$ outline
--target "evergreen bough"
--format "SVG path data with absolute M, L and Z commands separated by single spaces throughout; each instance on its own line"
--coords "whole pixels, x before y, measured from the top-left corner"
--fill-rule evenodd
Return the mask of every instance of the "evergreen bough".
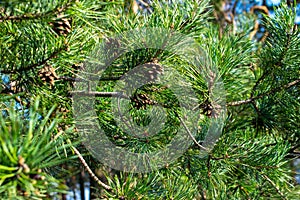
M 257 17 L 256 13 L 238 15 L 229 23 L 217 17 L 222 15 L 221 1 L 150 1 L 139 1 L 140 9 L 135 1 L 65 0 L 60 1 L 46 0 L 29 1 L 0 1 L 0 72 L 2 77 L 0 90 L 1 94 L 0 139 L 0 199 L 40 199 L 51 198 L 67 191 L 63 185 L 62 177 L 77 173 L 76 169 L 80 165 L 90 172 L 92 198 L 110 199 L 297 199 L 300 194 L 299 186 L 296 185 L 291 160 L 300 156 L 300 88 L 300 32 L 295 22 L 296 8 L 282 4 L 276 9 L 273 18 L 264 13 L 260 20 L 265 29 L 263 38 L 253 38 L 253 31 Z M 80 145 L 80 138 L 76 129 L 72 111 L 71 91 L 80 71 L 84 70 L 84 61 L 90 59 L 90 51 L 101 43 L 110 42 L 108 38 L 126 31 L 146 27 L 158 27 L 182 33 L 191 37 L 208 53 L 213 65 L 217 67 L 226 90 L 227 108 L 227 117 L 221 137 L 207 156 L 201 158 L 199 145 L 194 144 L 177 160 L 161 169 L 145 174 L 138 174 L 111 170 L 89 156 L 84 147 Z M 111 98 L 101 92 L 112 92 L 117 79 L 126 72 L 138 65 L 147 63 L 157 59 L 159 64 L 173 67 L 187 76 L 199 98 L 199 108 L 204 119 L 201 125 L 205 133 L 211 116 L 210 109 L 209 89 L 203 77 L 199 76 L 196 69 L 170 52 L 147 48 L 126 53 L 112 63 L 97 86 L 98 92 L 96 109 L 102 128 L 107 131 L 107 136 L 118 145 L 124 145 L 134 151 L 148 152 L 162 147 L 172 139 L 180 122 L 177 114 L 176 99 L 167 91 L 150 93 L 158 87 L 154 85 L 139 89 L 135 95 L 151 96 L 148 100 L 154 100 L 167 106 L 169 118 L 166 128 L 148 141 L 142 141 L 130 137 L 120 130 L 114 121 L 110 106 Z M 147 123 L 143 107 L 137 109 L 133 104 L 131 113 L 143 123 Z M 194 136 L 199 143 L 205 135 L 199 130 Z M 95 176 L 101 176 L 101 181 Z

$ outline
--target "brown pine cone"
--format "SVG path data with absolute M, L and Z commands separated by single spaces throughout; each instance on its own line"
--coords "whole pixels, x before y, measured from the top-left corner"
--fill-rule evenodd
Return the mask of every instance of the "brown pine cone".
M 46 65 L 45 67 L 39 70 L 39 76 L 44 83 L 50 83 L 50 85 L 54 86 L 54 81 L 59 78 L 58 77 L 56 73 L 55 74 L 55 69 L 50 65 Z
M 58 15 L 56 19 L 54 19 L 54 21 L 49 23 L 52 27 L 52 28 L 59 36 L 64 35 L 62 36 L 67 36 L 71 31 L 71 19 L 65 18 L 64 18 L 62 14 Z

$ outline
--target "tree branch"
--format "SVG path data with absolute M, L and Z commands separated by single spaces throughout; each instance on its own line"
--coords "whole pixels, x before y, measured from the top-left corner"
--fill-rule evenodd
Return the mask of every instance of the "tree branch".
M 48 61 L 54 58 L 63 50 L 64 50 L 64 48 L 60 48 L 62 49 L 59 49 L 51 54 L 50 56 L 45 59 L 41 60 L 41 61 L 25 67 L 23 68 L 21 68 L 13 70 L 0 70 L 1 73 L 6 74 L 16 74 L 22 72 L 27 71 L 39 66 L 46 64 L 47 62 Z
M 111 187 L 107 185 L 101 181 L 99 179 L 92 171 L 81 154 L 75 147 L 72 147 L 72 148 L 77 155 L 80 161 L 83 165 L 84 167 L 92 178 L 96 181 L 95 182 L 106 189 L 107 190 L 111 190 Z
M 49 15 L 59 14 L 66 10 L 71 4 L 72 4 L 73 0 L 70 0 L 69 2 L 64 5 L 60 7 L 56 7 L 55 9 L 48 11 L 44 13 L 27 13 L 22 15 L 10 16 L 4 16 L 0 17 L 0 23 L 7 20 L 18 21 L 22 20 L 26 20 L 35 19 L 48 16 Z
M 267 175 L 263 174 L 261 175 L 275 188 L 277 192 L 282 198 L 286 200 L 287 198 L 285 196 L 276 185 Z
M 129 97 L 125 95 L 121 92 L 101 92 L 85 91 L 70 91 L 71 95 L 76 94 L 74 95 L 86 96 L 90 96 L 107 97 L 115 97 L 129 99 Z
M 286 85 L 281 86 L 273 89 L 268 92 L 263 93 L 257 96 L 244 100 L 232 102 L 227 103 L 227 106 L 237 106 L 250 103 L 258 99 L 260 99 L 264 97 L 275 93 L 280 91 L 284 89 L 287 89 L 296 85 L 300 83 L 300 79 L 298 79 L 296 80 L 291 82 Z
M 76 78 L 70 77 L 62 76 L 58 78 L 58 80 L 69 81 L 80 82 L 95 81 L 115 81 L 120 79 L 120 77 L 90 77 L 86 79 L 80 78 Z
M 203 146 L 199 143 L 198 142 L 192 134 L 182 119 L 178 114 L 179 113 L 175 112 L 177 116 L 181 123 L 184 127 L 189 136 L 194 142 L 197 146 L 206 151 L 208 151 L 208 149 Z

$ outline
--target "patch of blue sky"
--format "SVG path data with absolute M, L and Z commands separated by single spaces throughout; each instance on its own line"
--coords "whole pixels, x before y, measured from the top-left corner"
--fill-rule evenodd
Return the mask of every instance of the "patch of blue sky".
M 263 0 L 251 0 L 253 1 L 239 0 L 236 6 L 236 14 L 241 14 L 246 11 L 247 12 L 249 12 L 252 6 L 257 5 L 259 6 L 262 5 Z M 283 0 L 267 0 L 266 3 L 268 7 L 277 6 L 279 6 L 282 1 Z M 296 8 L 297 14 L 295 21 L 296 24 L 300 24 L 300 4 L 298 3 Z M 269 10 L 270 16 L 273 17 L 274 17 L 274 12 L 273 10 Z M 234 2 L 235 1 L 232 1 L 232 5 Z
M 1 74 L 0 72 L 1 78 L 4 84 L 8 84 L 9 82 L 9 76 L 7 75 L 3 75 L 5 74 L 1 75 Z
M 254 0 L 250 1 L 242 0 L 243 1 L 238 1 L 236 7 L 236 13 L 239 14 L 243 13 L 244 11 L 249 12 L 252 6 L 258 5 L 258 6 L 262 5 L 263 1 L 261 0 Z M 234 1 L 233 2 L 234 4 Z
M 300 24 L 300 4 L 297 4 L 296 11 L 297 15 L 295 21 L 296 24 Z
M 281 0 L 269 0 L 265 3 L 267 3 L 267 6 L 278 6 L 281 2 Z
M 11 107 L 9 106 L 14 105 L 14 109 L 19 111 L 21 112 L 23 111 L 25 119 L 28 119 L 29 117 L 29 110 L 25 108 L 24 107 L 20 102 L 16 101 L 14 101 L 13 105 L 11 101 L 6 101 L 8 102 L 2 102 L 4 103 L 6 107 Z M 2 81 L 6 87 L 10 89 L 10 85 L 9 84 L 10 80 L 8 75 L 3 74 L 2 75 L 0 71 L 0 76 Z M 2 110 L 2 116 L 6 117 L 7 115 L 8 117 L 8 114 L 6 110 Z M 43 119 L 42 118 L 41 114 L 40 116 L 39 114 L 39 120 Z

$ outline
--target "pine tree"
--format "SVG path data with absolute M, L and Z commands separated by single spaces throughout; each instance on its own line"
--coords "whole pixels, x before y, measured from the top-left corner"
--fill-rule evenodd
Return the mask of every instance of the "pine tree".
M 0 120 L 0 199 L 43 199 L 64 198 L 67 191 L 66 180 L 84 170 L 90 175 L 91 199 L 283 199 L 298 199 L 300 190 L 294 179 L 295 173 L 290 161 L 300 157 L 300 87 L 300 32 L 295 22 L 297 11 L 296 2 L 283 3 L 275 9 L 275 15 L 271 17 L 267 6 L 253 6 L 248 13 L 235 13 L 236 2 L 227 10 L 227 1 L 177 1 L 67 0 L 57 1 L 36 0 L 30 2 L 0 1 L 0 72 L 2 77 L 0 91 L 1 113 Z M 128 163 L 118 165 L 112 161 L 117 162 L 130 155 L 118 155 L 111 151 L 106 152 L 109 141 L 119 148 L 141 155 L 151 155 L 169 145 L 177 137 L 175 146 L 182 148 L 187 145 L 186 151 L 181 152 L 175 148 L 154 156 L 161 158 L 157 163 L 164 163 L 172 154 L 181 155 L 171 162 L 158 167 L 139 162 L 140 166 L 155 167 L 146 173 L 134 171 L 138 167 L 133 160 L 127 159 Z M 97 133 L 91 127 L 96 121 L 105 133 L 105 139 L 97 137 Z M 155 134 L 142 128 L 152 123 L 157 128 Z M 205 146 L 205 138 L 210 137 L 219 139 Z M 127 171 L 109 168 L 114 164 L 121 167 L 128 166 Z M 159 84 L 160 78 L 170 78 L 163 84 Z M 106 163 L 101 158 L 105 154 L 109 158 Z M 217 132 L 218 128 L 223 128 L 219 137 Z M 136 83 L 146 83 L 138 88 Z M 195 94 L 195 98 L 189 98 L 189 94 Z M 126 115 L 115 115 L 127 111 Z

